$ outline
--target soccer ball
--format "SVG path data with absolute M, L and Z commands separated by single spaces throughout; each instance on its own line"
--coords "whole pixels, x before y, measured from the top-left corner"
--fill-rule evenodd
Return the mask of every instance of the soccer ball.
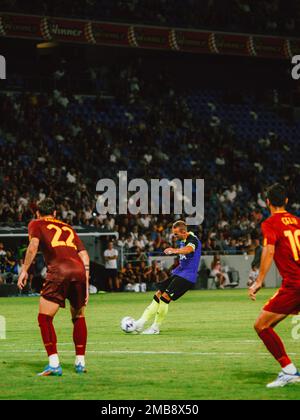
M 131 317 L 126 317 L 121 320 L 121 329 L 126 333 L 131 333 L 135 331 L 136 329 L 136 321 Z

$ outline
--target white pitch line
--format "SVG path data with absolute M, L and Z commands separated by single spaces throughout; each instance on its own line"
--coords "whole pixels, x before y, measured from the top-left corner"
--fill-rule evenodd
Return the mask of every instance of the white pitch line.
M 228 340 L 224 339 L 223 341 L 221 340 L 204 340 L 198 339 L 200 340 L 187 341 L 187 343 L 201 343 L 205 342 L 211 344 L 227 344 L 225 343 L 232 344 L 255 344 L 259 343 L 259 340 L 236 340 L 238 341 L 232 340 Z
M 88 350 L 86 354 L 93 354 L 106 355 L 113 354 L 118 355 L 122 354 L 129 355 L 173 355 L 202 356 L 239 357 L 249 357 L 253 356 L 253 353 L 246 353 L 242 352 L 238 353 L 232 352 L 225 353 L 219 352 L 188 352 L 180 351 L 176 352 L 166 351 L 137 351 L 115 350 L 108 351 L 94 350 Z M 20 354 L 43 354 L 46 352 L 43 350 L 35 350 L 37 351 L 29 350 L 13 350 L 9 353 Z M 74 354 L 74 351 L 63 350 L 58 353 L 66 354 Z M 270 357 L 268 353 L 256 353 L 255 356 Z M 293 356 L 297 356 L 297 353 L 289 353 Z M 0 350 L 0 354 L 2 353 L 6 353 Z
M 191 340 L 183 342 L 186 344 L 203 344 L 207 345 L 222 344 L 222 345 L 227 344 L 241 344 L 245 345 L 250 344 L 260 344 L 260 340 L 229 340 L 223 339 L 225 340 L 218 340 L 201 339 L 197 340 Z M 100 342 L 88 342 L 88 346 L 103 346 L 107 345 L 111 346 L 112 344 L 117 345 L 129 345 L 129 335 L 127 339 L 110 342 L 98 341 Z M 20 343 L 15 343 L 5 344 L 7 340 L 3 340 L 3 345 L 0 340 L 0 348 L 14 348 L 20 345 Z M 74 346 L 74 342 L 57 342 L 58 346 Z M 285 340 L 285 343 L 296 344 L 300 343 L 300 340 L 287 339 L 289 340 Z M 28 346 L 37 346 L 38 340 L 35 342 L 29 342 L 21 345 L 25 347 Z M 137 337 L 137 335 L 134 336 Z
M 190 340 L 183 342 L 186 344 L 199 344 L 206 345 L 223 344 L 221 345 L 228 344 L 241 344 L 245 345 L 252 344 L 260 344 L 260 340 L 226 340 L 228 339 L 220 340 L 211 340 L 207 338 L 202 338 L 204 339 L 199 338 L 198 340 Z M 128 345 L 129 343 L 128 339 L 131 339 L 129 334 L 127 337 L 122 340 L 115 341 L 111 342 L 111 341 L 88 342 L 88 346 L 103 346 L 107 345 L 111 346 L 112 344 L 117 345 Z M 20 345 L 20 342 L 10 343 L 6 340 L 0 340 L 0 351 L 5 348 L 8 349 L 14 349 Z M 58 342 L 58 347 L 65 346 L 74 346 L 74 342 Z M 36 346 L 38 342 L 39 341 L 23 343 L 22 347 L 32 346 Z M 289 339 L 284 341 L 287 343 L 299 344 L 300 340 Z M 134 335 L 134 337 L 138 337 L 138 335 Z

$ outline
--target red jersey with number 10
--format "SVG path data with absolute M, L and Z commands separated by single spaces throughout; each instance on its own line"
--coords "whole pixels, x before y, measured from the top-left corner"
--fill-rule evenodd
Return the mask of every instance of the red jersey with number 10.
M 40 242 L 40 249 L 44 256 L 47 267 L 57 264 L 61 260 L 74 260 L 82 265 L 82 261 L 78 255 L 79 252 L 85 250 L 85 247 L 72 227 L 61 221 L 51 218 L 42 218 L 31 222 L 28 227 L 29 238 L 38 238 Z
M 271 245 L 275 245 L 275 252 L 274 259 L 277 267 L 283 279 L 283 287 L 296 288 L 300 288 L 300 219 L 285 211 L 277 212 L 272 216 L 262 223 L 262 231 L 264 239 L 264 246 Z

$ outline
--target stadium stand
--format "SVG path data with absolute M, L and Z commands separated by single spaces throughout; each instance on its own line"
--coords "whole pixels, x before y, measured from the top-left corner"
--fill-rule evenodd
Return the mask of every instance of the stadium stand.
M 194 63 L 188 55 L 164 59 L 151 53 L 144 63 L 144 52 L 125 51 L 99 50 L 93 67 L 88 64 L 95 50 L 59 46 L 58 51 L 45 51 L 36 53 L 37 66 L 28 65 L 27 53 L 33 54 L 29 47 L 24 48 L 22 76 L 12 58 L 17 44 L 9 39 L 10 67 L 7 92 L 0 92 L 0 226 L 26 226 L 33 216 L 37 201 L 50 194 L 58 205 L 59 217 L 71 224 L 119 232 L 117 245 L 126 255 L 120 277 L 130 286 L 127 263 L 138 269 L 135 277 L 149 283 L 136 261 L 143 262 L 146 255 L 161 254 L 166 247 L 174 244 L 169 230 L 174 216 L 99 216 L 96 211 L 96 183 L 101 178 L 116 178 L 120 170 L 127 170 L 130 178 L 189 178 L 205 178 L 205 221 L 198 229 L 205 253 L 252 254 L 261 221 L 268 215 L 263 198 L 264 187 L 275 181 L 284 181 L 288 188 L 293 212 L 300 216 L 299 190 L 300 170 L 297 144 L 300 122 L 285 113 L 282 103 L 294 104 L 288 89 L 271 87 L 247 86 L 247 74 L 241 88 L 233 82 L 244 70 L 231 57 L 228 77 L 224 74 L 222 87 L 217 88 L 218 65 L 225 62 L 214 62 L 213 58 L 200 61 L 193 71 Z M 283 2 L 278 0 L 250 3 L 242 0 L 218 2 L 205 0 L 183 2 L 175 0 L 151 1 L 151 9 L 144 0 L 113 1 L 31 2 L 30 9 L 23 1 L 3 1 L 0 9 L 13 12 L 42 14 L 201 28 L 205 27 L 242 32 L 297 35 L 299 16 L 296 1 L 290 2 L 283 12 Z M 0 282 L 14 281 L 23 254 L 9 245 L 0 267 Z M 158 278 L 165 275 L 163 271 L 149 277 Z M 277 63 L 280 75 L 286 69 Z M 210 74 L 212 78 L 205 87 Z
M 244 0 L 188 0 L 184 1 L 178 0 L 85 0 L 71 0 L 62 2 L 57 0 L 24 2 L 19 0 L 2 0 L 1 5 L 2 11 L 6 11 L 32 14 L 33 9 L 35 14 L 42 14 L 56 16 L 76 17 L 115 21 L 152 24 L 156 25 L 189 27 L 202 29 L 207 28 L 226 31 L 275 34 L 299 35 L 300 6 L 298 1 L 294 0 L 287 1 L 279 0 L 258 0 L 254 1 Z
M 239 100 L 228 97 L 224 90 L 202 89 L 177 93 L 175 87 L 166 90 L 161 96 L 150 94 L 151 86 L 144 90 L 145 82 L 141 76 L 129 75 L 126 67 L 122 71 L 114 91 L 119 95 L 106 98 L 72 95 L 56 89 L 52 94 L 16 93 L 2 93 L 0 108 L 0 182 L 2 193 L 0 205 L 0 220 L 2 224 L 27 224 L 32 217 L 37 201 L 47 195 L 51 195 L 58 204 L 61 217 L 67 222 L 77 225 L 87 225 L 119 231 L 121 244 L 129 251 L 138 249 L 161 252 L 170 242 L 168 227 L 171 220 L 167 217 L 120 216 L 104 218 L 97 216 L 95 206 L 96 196 L 95 185 L 100 178 L 116 178 L 120 168 L 127 169 L 130 178 L 142 177 L 146 179 L 158 177 L 172 179 L 178 176 L 178 168 L 182 178 L 206 178 L 206 219 L 200 230 L 205 249 L 235 253 L 247 251 L 261 221 L 267 214 L 262 195 L 264 186 L 280 178 L 289 186 L 294 213 L 300 214 L 296 188 L 299 183 L 299 151 L 296 146 L 300 122 L 290 122 L 278 116 L 276 107 L 271 108 L 257 102 L 249 93 L 241 94 Z

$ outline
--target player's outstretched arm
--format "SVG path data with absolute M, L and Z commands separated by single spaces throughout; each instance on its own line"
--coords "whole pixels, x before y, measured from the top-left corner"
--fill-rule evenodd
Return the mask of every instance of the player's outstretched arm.
M 195 250 L 193 247 L 188 245 L 189 246 L 187 246 L 183 248 L 168 248 L 163 252 L 167 255 L 187 255 L 194 252 Z
M 26 286 L 28 278 L 28 271 L 37 254 L 39 246 L 39 239 L 37 238 L 32 238 L 30 241 L 29 246 L 28 246 L 25 258 L 20 275 L 19 274 L 18 285 L 19 289 L 21 290 Z
M 90 259 L 87 251 L 85 250 L 82 251 L 78 253 L 78 254 L 82 261 L 85 267 L 86 275 L 86 284 L 87 292 L 86 301 L 86 305 L 88 304 L 89 296 L 89 287 L 90 269 Z
M 263 248 L 263 249 L 261 262 L 259 275 L 255 283 L 249 289 L 249 297 L 254 301 L 256 300 L 256 296 L 257 292 L 261 289 L 264 282 L 265 278 L 269 271 L 271 267 L 274 257 L 275 250 L 275 246 L 273 245 L 268 245 Z

